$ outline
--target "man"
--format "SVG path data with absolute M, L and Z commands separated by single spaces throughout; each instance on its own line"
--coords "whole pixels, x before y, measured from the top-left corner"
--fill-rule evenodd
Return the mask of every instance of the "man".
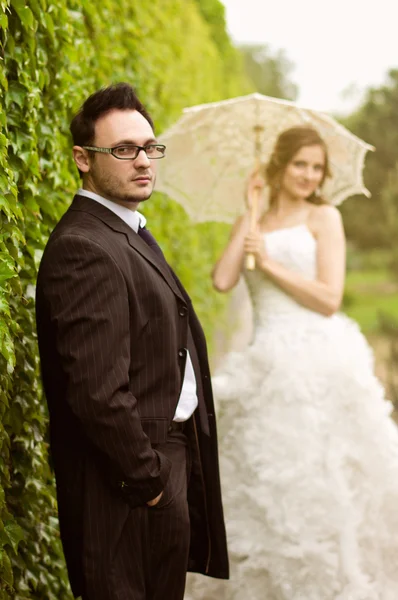
M 219 480 L 216 430 L 205 340 L 188 295 L 168 265 L 136 207 L 150 198 L 155 182 L 157 160 L 164 156 L 165 148 L 156 141 L 151 119 L 129 85 L 120 84 L 100 90 L 88 98 L 72 121 L 73 153 L 83 185 L 50 237 L 39 270 L 37 286 L 37 326 L 44 386 L 50 413 L 51 448 L 56 478 L 61 535 L 73 594 L 87 600 L 183 600 L 186 569 L 228 579 L 228 565 Z

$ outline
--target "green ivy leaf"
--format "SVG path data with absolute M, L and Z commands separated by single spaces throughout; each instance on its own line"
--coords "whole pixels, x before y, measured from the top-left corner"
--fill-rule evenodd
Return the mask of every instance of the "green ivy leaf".
M 19 543 L 25 539 L 25 534 L 21 527 L 13 520 L 4 523 L 4 530 L 6 534 L 8 543 L 10 544 L 13 549 L 16 554 L 17 552 Z
M 50 15 L 47 12 L 44 16 L 45 21 L 47 28 L 47 30 L 52 39 L 54 39 L 55 35 L 54 22 Z
M 0 261 L 0 282 L 4 281 L 16 276 L 16 274 L 15 269 L 10 266 L 4 262 L 2 264 Z
M 5 582 L 11 586 L 12 586 L 14 581 L 11 563 L 10 559 L 7 553 L 3 551 L 0 567 L 0 578 Z
M 2 14 L 0 14 L 0 27 L 4 30 L 6 30 L 8 27 L 8 18 L 6 14 L 4 13 Z
M 30 8 L 26 5 L 24 0 L 11 0 L 11 4 L 21 21 L 21 22 L 25 29 L 33 29 L 35 21 L 34 16 Z
M 6 302 L 6 300 L 0 296 L 0 312 L 2 312 L 6 314 L 8 316 L 10 316 L 10 310 L 8 302 Z
M 7 101 L 9 107 L 12 102 L 16 103 L 19 107 L 23 107 L 27 96 L 27 92 L 26 88 L 17 82 L 13 81 L 10 82 L 7 96 L 8 96 Z

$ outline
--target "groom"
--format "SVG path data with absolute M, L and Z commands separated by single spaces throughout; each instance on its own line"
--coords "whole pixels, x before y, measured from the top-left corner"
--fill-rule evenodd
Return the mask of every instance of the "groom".
M 37 326 L 43 381 L 50 414 L 51 449 L 56 478 L 61 536 L 73 594 L 87 600 L 183 600 L 187 569 L 228 579 L 228 563 L 219 480 L 216 429 L 205 338 L 187 293 L 167 263 L 157 243 L 145 227 L 145 218 L 136 209 L 151 196 L 155 184 L 157 160 L 163 157 L 165 149 L 155 138 L 152 120 L 129 85 L 119 84 L 98 91 L 88 98 L 71 123 L 74 159 L 82 179 L 82 187 L 51 235 L 43 255 L 37 282 Z

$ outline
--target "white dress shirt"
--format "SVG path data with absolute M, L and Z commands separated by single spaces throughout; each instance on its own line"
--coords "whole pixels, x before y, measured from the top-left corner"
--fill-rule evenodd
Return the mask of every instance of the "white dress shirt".
M 187 351 L 186 364 L 183 383 L 179 399 L 173 420 L 179 422 L 186 421 L 192 415 L 198 404 L 197 391 L 197 386 L 191 358 L 188 349 Z M 94 200 L 106 207 L 118 216 L 137 233 L 139 228 L 146 226 L 146 218 L 140 212 L 132 210 L 100 196 L 90 191 L 80 188 L 77 193 L 81 196 L 85 196 Z

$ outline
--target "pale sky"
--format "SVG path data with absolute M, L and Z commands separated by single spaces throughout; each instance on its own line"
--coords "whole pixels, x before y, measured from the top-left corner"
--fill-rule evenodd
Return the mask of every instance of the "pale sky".
M 298 103 L 304 107 L 339 113 L 351 112 L 360 101 L 364 90 L 369 86 L 377 86 L 383 83 L 390 68 L 398 68 L 398 0 L 221 0 L 225 6 L 228 31 L 235 42 L 263 43 L 269 45 L 273 50 L 284 49 L 288 58 L 297 66 L 290 76 L 299 87 Z M 350 88 L 351 95 L 343 93 Z

